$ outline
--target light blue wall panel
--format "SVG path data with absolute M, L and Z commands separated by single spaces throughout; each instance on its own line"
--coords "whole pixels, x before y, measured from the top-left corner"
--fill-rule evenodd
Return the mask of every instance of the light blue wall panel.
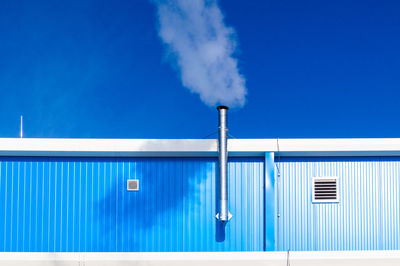
M 390 160 L 386 159 L 382 159 L 380 173 L 382 177 L 381 192 L 382 195 L 381 200 L 381 215 L 382 233 L 382 249 L 400 249 L 400 176 L 400 158 Z
M 279 230 L 277 244 L 279 250 L 364 250 L 387 249 L 399 249 L 400 222 L 399 211 L 400 175 L 399 171 L 400 163 L 400 158 L 374 158 L 370 157 L 358 158 L 283 158 L 275 164 L 280 170 L 280 188 L 278 192 L 279 202 L 278 211 L 280 215 L 278 225 Z M 311 178 L 320 176 L 338 176 L 338 183 L 339 203 L 312 203 L 312 189 Z
M 265 158 L 232 158 L 228 164 L 229 183 L 229 207 L 233 217 L 224 228 L 215 218 L 216 210 L 217 160 L 213 158 L 47 158 L 39 157 L 31 158 L 1 157 L 0 162 L 0 235 L 0 251 L 69 252 L 102 251 L 261 251 L 264 247 L 264 198 L 263 194 Z M 130 178 L 140 180 L 140 192 L 126 192 L 126 181 Z

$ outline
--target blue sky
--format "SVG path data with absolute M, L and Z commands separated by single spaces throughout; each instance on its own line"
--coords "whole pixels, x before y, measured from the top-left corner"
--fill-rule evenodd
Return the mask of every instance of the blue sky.
M 217 117 L 215 107 L 205 105 L 197 94 L 191 92 L 183 86 L 179 72 L 167 54 L 168 49 L 159 37 L 156 7 L 148 0 L 122 1 L 44 1 L 26 1 L 2 0 L 0 13 L 0 137 L 17 137 L 19 133 L 19 116 L 24 115 L 24 136 L 29 137 L 119 138 L 201 138 L 216 131 Z M 237 48 L 234 56 L 237 60 L 240 73 L 246 81 L 247 95 L 243 108 L 233 108 L 229 113 L 229 128 L 232 135 L 238 138 L 379 137 L 400 137 L 399 109 L 400 83 L 400 1 L 258 1 L 220 0 L 218 4 L 224 15 L 224 24 L 235 29 Z

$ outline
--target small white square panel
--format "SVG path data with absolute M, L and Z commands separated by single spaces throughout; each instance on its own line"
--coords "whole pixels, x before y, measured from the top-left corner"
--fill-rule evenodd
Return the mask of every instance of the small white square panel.
M 338 202 L 338 195 L 337 182 L 338 178 L 336 177 L 313 177 L 312 180 L 312 202 L 315 203 L 321 203 Z
M 139 191 L 139 180 L 135 179 L 130 179 L 128 180 L 127 181 L 127 190 L 130 191 Z

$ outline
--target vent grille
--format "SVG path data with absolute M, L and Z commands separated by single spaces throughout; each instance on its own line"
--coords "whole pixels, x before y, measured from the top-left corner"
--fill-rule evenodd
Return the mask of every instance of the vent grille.
M 313 202 L 338 202 L 337 183 L 337 177 L 317 177 L 313 178 Z
M 130 191 L 139 191 L 139 180 L 135 179 L 130 179 L 132 180 L 127 180 L 127 190 Z

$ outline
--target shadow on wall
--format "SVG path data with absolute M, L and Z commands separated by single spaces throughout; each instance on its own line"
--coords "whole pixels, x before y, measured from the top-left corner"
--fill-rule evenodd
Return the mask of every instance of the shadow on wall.
M 104 251 L 185 251 L 188 247 L 184 243 L 191 232 L 187 232 L 188 228 L 194 228 L 199 225 L 195 215 L 204 215 L 214 220 L 216 227 L 215 241 L 220 242 L 225 240 L 225 224 L 218 222 L 215 218 L 214 210 L 207 208 L 204 201 L 214 201 L 213 197 L 219 190 L 214 188 L 218 187 L 217 168 L 217 158 L 188 158 L 126 158 L 110 161 L 117 164 L 110 180 L 105 180 L 109 185 L 103 198 L 97 202 L 95 208 L 98 219 L 98 226 L 104 231 L 105 237 L 99 250 Z M 128 179 L 139 179 L 139 192 L 127 191 L 126 184 Z M 204 199 L 204 191 L 209 199 Z M 105 171 L 112 171 L 110 168 Z

